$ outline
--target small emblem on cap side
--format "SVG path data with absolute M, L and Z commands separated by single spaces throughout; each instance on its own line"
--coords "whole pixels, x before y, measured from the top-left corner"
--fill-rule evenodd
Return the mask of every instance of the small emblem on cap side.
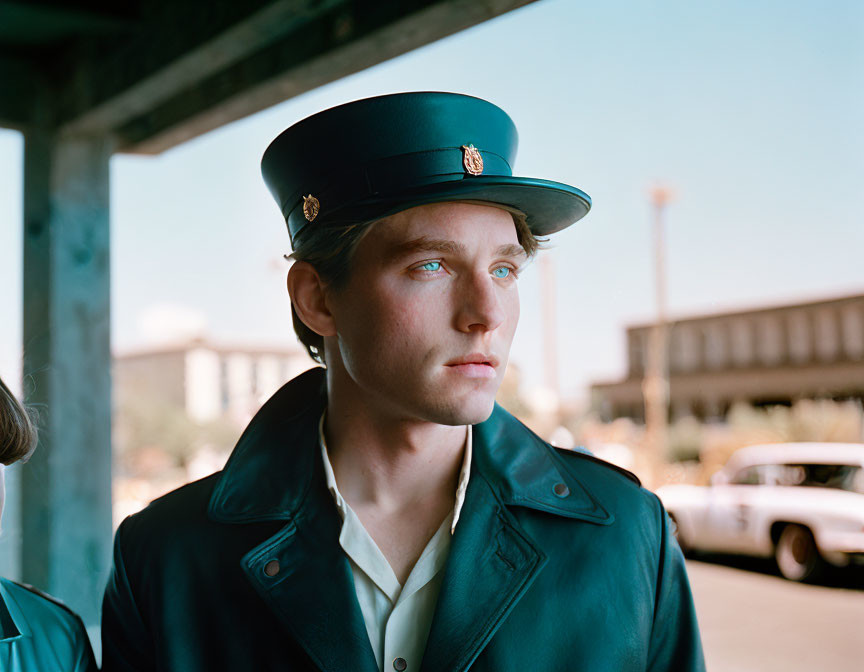
M 460 148 L 463 150 L 463 165 L 466 171 L 472 175 L 480 175 L 483 171 L 483 160 L 479 150 L 471 144 L 469 145 L 464 145 Z
M 310 194 L 308 196 L 304 196 L 303 210 L 305 218 L 310 222 L 316 218 L 320 210 L 320 203 L 317 198 L 316 198 Z

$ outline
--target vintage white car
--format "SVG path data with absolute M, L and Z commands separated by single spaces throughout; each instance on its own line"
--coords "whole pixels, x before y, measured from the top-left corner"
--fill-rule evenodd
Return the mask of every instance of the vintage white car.
M 774 557 L 781 574 L 790 580 L 803 581 L 816 579 L 828 565 L 841 566 L 864 563 L 864 444 L 816 443 L 788 443 L 753 446 L 736 451 L 722 470 L 713 475 L 710 486 L 666 485 L 656 491 L 677 526 L 679 543 L 685 552 L 693 550 Z

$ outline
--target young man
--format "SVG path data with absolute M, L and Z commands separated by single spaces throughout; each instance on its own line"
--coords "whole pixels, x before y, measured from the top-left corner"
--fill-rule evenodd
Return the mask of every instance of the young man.
M 553 449 L 494 403 L 519 315 L 517 274 L 537 248 L 537 236 L 556 232 L 587 214 L 591 201 L 580 190 L 559 183 L 511 176 L 517 133 L 507 114 L 487 101 L 455 94 L 413 93 L 371 98 L 324 111 L 291 127 L 271 144 L 262 161 L 263 174 L 287 221 L 296 260 L 287 277 L 296 331 L 314 359 L 324 364 L 285 385 L 252 420 L 223 471 L 167 495 L 123 523 L 117 533 L 114 570 L 105 594 L 103 626 L 104 670 L 277 670 L 475 672 L 543 670 L 630 671 L 703 670 L 701 646 L 684 564 L 661 503 L 632 475 L 584 454 Z

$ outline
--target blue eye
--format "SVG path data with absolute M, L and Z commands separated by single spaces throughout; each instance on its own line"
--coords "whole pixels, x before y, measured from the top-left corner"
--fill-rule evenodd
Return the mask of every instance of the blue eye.
M 507 267 L 500 267 L 493 270 L 493 275 L 497 278 L 501 278 L 501 279 L 509 277 L 511 273 L 511 269 Z
M 441 262 L 437 261 L 433 261 L 423 264 L 419 269 L 430 272 L 435 272 L 441 269 Z

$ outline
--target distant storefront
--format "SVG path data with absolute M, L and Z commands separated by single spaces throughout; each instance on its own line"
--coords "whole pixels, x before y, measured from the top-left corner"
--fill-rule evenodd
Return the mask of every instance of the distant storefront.
M 758 406 L 775 404 L 788 405 L 799 399 L 816 398 L 842 400 L 855 399 L 864 400 L 864 294 L 828 300 L 679 319 L 669 323 L 669 374 L 670 414 L 673 419 L 690 415 L 703 419 L 723 418 L 733 403 L 744 402 Z M 644 405 L 641 388 L 652 325 L 639 325 L 627 328 L 628 375 L 623 381 L 592 384 L 592 396 L 603 418 L 628 417 L 640 420 L 644 418 Z

